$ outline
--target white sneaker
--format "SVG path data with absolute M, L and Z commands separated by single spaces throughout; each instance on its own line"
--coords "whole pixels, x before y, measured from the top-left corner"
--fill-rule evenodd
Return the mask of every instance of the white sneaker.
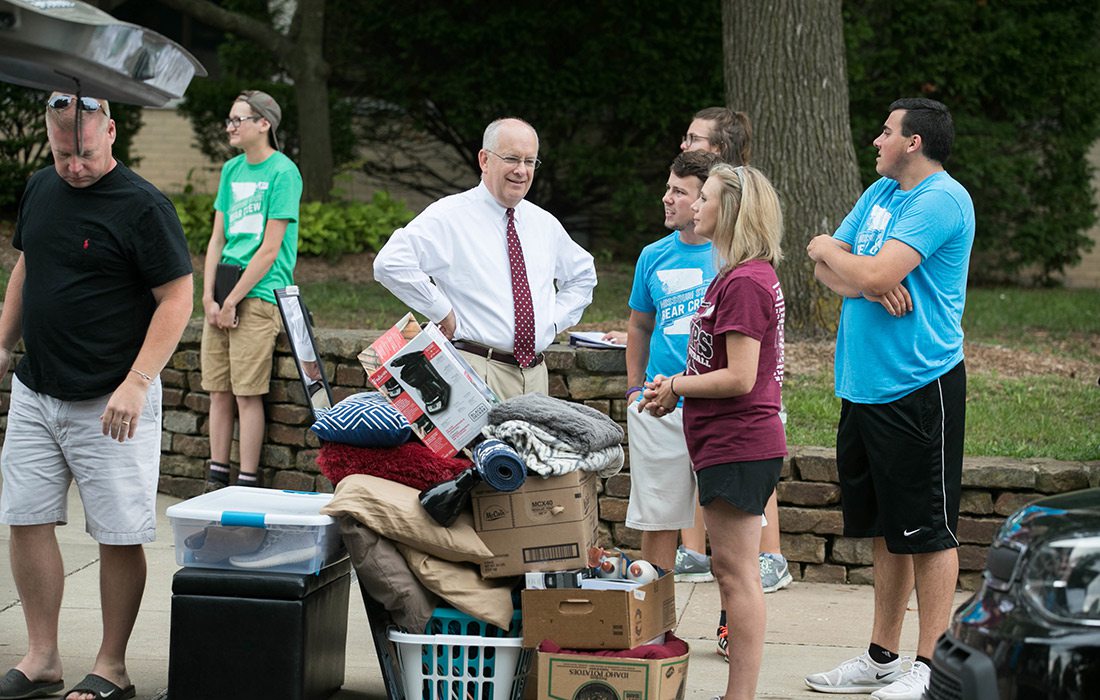
M 874 700 L 921 700 L 929 686 L 931 670 L 929 666 L 919 661 L 914 661 L 909 670 L 888 686 L 874 692 L 871 696 Z
M 807 686 L 816 691 L 828 693 L 871 693 L 891 685 L 906 675 L 902 667 L 904 657 L 887 664 L 879 664 L 872 660 L 868 653 L 865 652 L 859 656 L 848 660 L 829 671 L 808 676 L 804 679 Z

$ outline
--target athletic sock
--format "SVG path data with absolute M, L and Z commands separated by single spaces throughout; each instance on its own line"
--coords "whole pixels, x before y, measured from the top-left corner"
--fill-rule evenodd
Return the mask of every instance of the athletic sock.
M 916 656 L 916 661 L 923 663 L 931 669 L 932 662 L 929 658 L 919 655 Z
M 254 487 L 259 485 L 258 477 L 258 473 L 251 473 L 239 472 L 237 478 L 237 485 L 244 486 L 250 486 Z
M 896 661 L 900 656 L 896 653 L 892 652 L 877 644 L 871 643 L 868 648 L 868 653 L 872 660 L 879 664 L 887 664 Z
M 718 625 L 719 632 L 722 627 L 727 626 L 727 621 L 726 612 L 723 608 L 720 613 L 720 617 Z
M 229 465 L 211 461 L 207 478 L 208 481 L 228 485 L 229 481 L 230 471 Z

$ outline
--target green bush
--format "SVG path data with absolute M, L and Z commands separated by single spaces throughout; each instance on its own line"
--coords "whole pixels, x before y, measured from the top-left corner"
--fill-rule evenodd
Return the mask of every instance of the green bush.
M 299 231 L 299 254 L 336 258 L 344 254 L 360 252 L 367 250 L 377 251 L 382 247 L 394 230 L 408 223 L 415 216 L 402 201 L 396 200 L 384 191 L 377 191 L 370 203 L 350 202 L 308 202 L 302 204 Z
M 933 0 L 918 4 L 849 0 L 844 3 L 852 129 L 865 185 L 877 178 L 871 141 L 878 135 L 889 103 L 897 97 L 925 96 L 942 101 L 952 110 L 958 139 L 946 169 L 970 191 L 974 201 L 977 225 L 972 281 L 994 281 L 1028 273 L 1034 282 L 1048 284 L 1056 281 L 1059 272 L 1079 261 L 1092 244 L 1085 232 L 1096 220 L 1087 152 L 1100 135 L 1100 4 L 1076 0 L 979 2 L 956 0 Z
M 377 191 L 371 202 L 306 202 L 301 205 L 299 224 L 299 254 L 334 259 L 348 253 L 379 250 L 395 229 L 409 222 L 414 215 L 403 202 L 394 199 L 385 191 Z M 214 195 L 195 193 L 189 185 L 184 193 L 173 198 L 191 253 L 202 254 L 208 245 L 213 218 Z

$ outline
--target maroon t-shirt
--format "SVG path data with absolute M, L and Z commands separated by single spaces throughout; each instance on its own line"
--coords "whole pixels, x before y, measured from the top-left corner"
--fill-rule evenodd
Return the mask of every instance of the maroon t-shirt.
M 785 302 L 776 273 L 768 261 L 752 260 L 713 280 L 692 320 L 686 375 L 702 375 L 728 366 L 725 333 L 735 332 L 760 341 L 760 352 L 755 384 L 750 392 L 741 396 L 718 399 L 684 398 L 684 430 L 694 470 L 719 464 L 769 459 L 786 455 L 785 431 L 779 415 L 784 364 L 784 332 Z

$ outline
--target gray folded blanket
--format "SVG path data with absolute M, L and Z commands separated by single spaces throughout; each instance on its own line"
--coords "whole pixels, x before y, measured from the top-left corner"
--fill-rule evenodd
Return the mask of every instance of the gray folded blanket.
M 609 417 L 590 407 L 582 404 L 565 401 L 540 394 L 525 394 L 507 400 L 489 411 L 489 425 L 499 425 L 508 421 L 524 421 L 540 428 L 579 451 L 595 451 L 620 445 L 624 437 L 623 429 Z

